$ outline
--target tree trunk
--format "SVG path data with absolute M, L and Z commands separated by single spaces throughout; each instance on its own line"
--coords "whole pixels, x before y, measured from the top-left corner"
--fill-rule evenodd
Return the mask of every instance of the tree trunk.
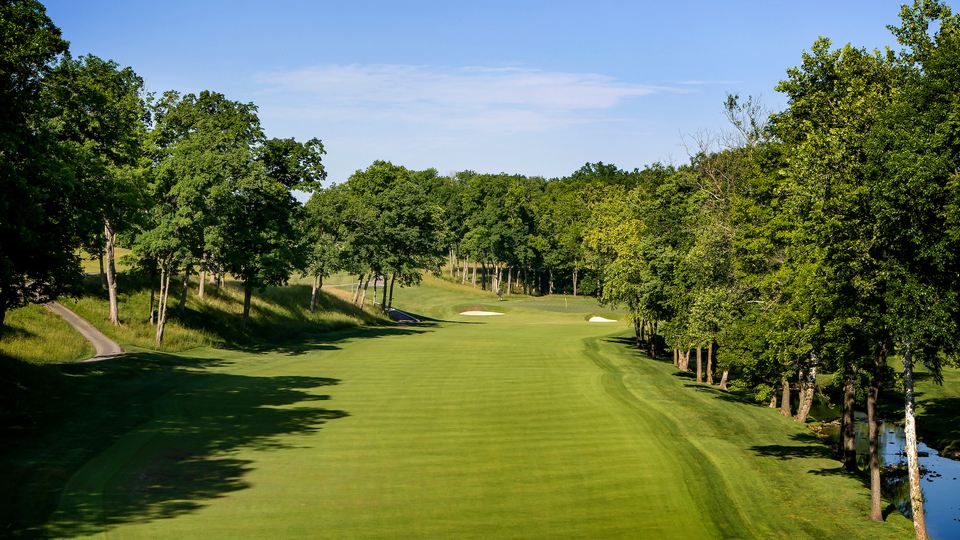
M 109 315 L 108 320 L 116 326 L 120 326 L 116 277 L 115 256 L 115 250 L 116 234 L 113 230 L 109 219 L 104 219 L 104 231 L 106 242 L 106 256 L 107 260 L 106 273 L 107 286 L 109 301 Z
M 387 309 L 389 310 L 392 309 L 392 302 L 394 286 L 396 279 L 398 273 L 394 272 L 391 279 L 389 297 Z
M 729 372 L 728 370 L 724 370 L 722 374 L 721 379 L 719 386 L 720 390 L 727 390 L 727 381 Z
M 472 282 L 472 284 L 474 289 L 476 289 L 477 267 L 477 262 L 475 258 L 473 265 Z
M 679 349 L 675 347 L 674 346 L 673 353 L 673 365 L 679 367 Z
M 149 308 L 149 324 L 153 325 L 155 321 L 154 316 L 155 311 L 154 306 L 155 308 L 156 276 L 156 261 L 155 261 L 151 268 L 150 279 L 151 288 L 151 292 Z
M 549 271 L 549 289 L 548 294 L 551 295 L 553 294 L 554 284 L 554 280 L 552 268 L 550 268 Z
M 913 369 L 911 343 L 907 342 L 905 346 L 902 362 L 903 366 L 903 377 L 905 401 L 905 424 L 904 428 L 906 441 L 905 450 L 908 460 L 908 465 L 911 505 L 915 532 L 917 540 L 927 540 L 927 536 L 920 479 L 917 445 L 914 386 L 913 381 Z
M 246 281 L 244 284 L 244 302 L 242 319 L 241 330 L 244 331 L 246 330 L 247 321 L 249 316 L 251 296 L 252 296 L 252 285 Z
M 876 521 L 883 521 L 882 511 L 879 448 L 879 422 L 876 412 L 877 403 L 882 384 L 888 349 L 887 344 L 883 343 L 874 357 L 874 365 L 867 397 L 867 410 L 869 430 L 869 468 L 870 474 L 871 508 L 870 518 Z
M 388 288 L 384 274 L 384 280 L 381 305 L 381 310 L 385 313 L 387 310 L 387 305 L 388 301 L 387 296 Z
M 318 286 L 318 282 L 319 274 L 315 274 L 313 281 L 310 303 L 310 313 L 314 313 L 317 297 Z
M 777 406 L 777 398 L 775 390 L 773 391 L 771 395 L 771 399 L 769 404 L 769 408 L 776 408 Z
M 805 423 L 811 409 L 816 386 L 817 363 L 818 361 L 816 355 L 811 352 L 811 366 L 807 372 L 807 377 L 800 394 L 800 400 L 797 414 L 794 418 L 795 422 Z
M 172 263 L 166 260 L 161 268 L 160 297 L 158 302 L 157 327 L 155 343 L 157 347 L 161 347 L 165 326 L 167 301 L 169 293 L 170 274 L 172 273 Z
M 365 302 L 366 293 L 369 286 L 370 278 L 373 274 L 371 273 L 367 278 L 363 286 L 362 294 L 360 300 L 359 306 L 361 310 L 363 310 Z
M 198 292 L 198 298 L 203 300 L 205 293 L 205 286 L 207 269 L 209 264 L 208 261 L 208 257 L 207 253 L 204 253 L 201 268 L 199 275 Z
M 488 272 L 487 267 L 485 263 L 485 260 L 481 260 L 481 291 L 486 291 Z
M 855 418 L 854 413 L 856 382 L 856 368 L 852 361 L 848 361 L 845 366 L 844 379 L 843 415 L 841 435 L 842 446 L 841 447 L 842 454 L 843 470 L 850 471 L 859 471 L 856 460 L 855 433 Z
M 701 352 L 702 348 L 698 345 L 696 352 L 696 383 L 703 383 L 702 371 Z
M 2 340 L 3 332 L 3 325 L 5 320 L 5 316 L 7 309 L 7 301 L 8 287 L 4 285 L 5 286 L 0 286 L 0 340 Z
M 711 340 L 709 343 L 706 372 L 706 381 L 708 385 L 713 385 L 713 351 L 716 344 Z
M 783 387 L 782 391 L 780 415 L 787 417 L 791 417 L 791 398 L 789 381 L 785 375 L 782 380 Z
M 508 266 L 507 271 L 508 269 L 507 286 L 507 295 L 511 295 L 512 285 L 512 266 Z
M 453 247 L 449 245 L 448 250 L 448 255 L 449 265 L 450 271 L 449 271 L 451 279 L 455 278 L 454 277 L 454 260 Z M 376 294 L 374 294 L 374 298 L 376 298 Z
M 578 269 L 577 266 L 578 263 L 575 259 L 575 264 L 574 266 L 572 279 L 573 285 L 573 296 L 576 297 L 577 295 Z
M 107 285 L 104 266 L 104 254 L 102 250 L 98 255 L 100 272 L 99 275 L 100 280 L 102 289 L 107 290 Z
M 650 342 L 651 358 L 656 361 L 657 358 L 657 348 L 656 339 L 658 327 L 657 321 L 653 320 L 650 323 L 651 327 L 650 338 Z
M 465 259 L 464 265 L 464 269 L 461 276 L 461 284 L 465 284 L 466 278 L 468 273 L 469 265 L 469 254 Z
M 189 284 L 189 277 L 190 269 L 188 264 L 184 269 L 184 273 L 183 277 L 181 297 L 179 303 L 178 310 L 182 317 L 185 311 L 185 306 L 187 295 L 188 288 Z
M 362 273 L 358 275 L 357 288 L 355 292 L 353 297 L 352 304 L 356 306 L 359 296 L 361 286 L 365 274 Z
M 634 318 L 634 324 L 636 345 L 639 350 L 642 350 L 642 322 L 640 318 Z
M 679 365 L 679 370 L 684 372 L 688 371 L 689 363 L 689 357 L 690 349 L 688 346 L 686 349 L 681 351 Z
M 378 273 L 373 280 L 374 289 L 373 293 L 372 302 L 372 307 L 375 307 L 377 302 L 378 287 L 378 283 L 380 278 L 380 274 Z
M 647 323 L 648 327 L 648 332 L 646 338 L 646 343 L 647 353 L 649 357 L 655 359 L 655 342 L 654 327 L 655 321 L 650 319 Z M 675 365 L 679 365 L 679 355 L 678 358 L 678 363 Z

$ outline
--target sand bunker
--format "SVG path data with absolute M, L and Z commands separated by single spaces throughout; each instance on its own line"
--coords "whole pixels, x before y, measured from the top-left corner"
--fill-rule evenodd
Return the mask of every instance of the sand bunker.
M 475 316 L 487 316 L 504 315 L 504 313 L 493 312 L 487 311 L 478 311 L 473 310 L 469 311 L 460 312 L 460 315 Z
M 614 322 L 618 322 L 618 321 L 597 316 L 594 316 L 589 319 L 589 322 L 602 322 L 607 323 Z

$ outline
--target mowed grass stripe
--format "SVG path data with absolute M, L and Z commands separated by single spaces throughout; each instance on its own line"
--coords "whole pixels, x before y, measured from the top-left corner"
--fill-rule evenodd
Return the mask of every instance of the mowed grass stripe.
M 673 366 L 640 358 L 611 333 L 622 327 L 585 323 L 580 305 L 575 313 L 561 312 L 555 299 L 542 311 L 529 298 L 506 315 L 475 322 L 451 314 L 453 322 L 401 332 L 346 332 L 336 340 L 292 352 L 257 354 L 207 350 L 197 354 L 221 359 L 220 365 L 154 402 L 155 418 L 109 449 L 129 457 L 118 469 L 87 484 L 103 486 L 105 535 L 111 538 L 857 538 L 907 537 L 906 520 L 874 525 L 853 506 L 863 490 L 856 479 L 832 473 L 837 464 L 818 453 L 818 447 L 797 439 L 805 429 L 763 408 L 731 401 L 675 375 Z M 453 292 L 425 289 L 423 304 L 410 311 L 443 313 L 444 306 L 464 303 Z M 78 514 L 85 497 L 64 496 L 61 515 Z M 92 466 L 78 475 L 97 476 Z

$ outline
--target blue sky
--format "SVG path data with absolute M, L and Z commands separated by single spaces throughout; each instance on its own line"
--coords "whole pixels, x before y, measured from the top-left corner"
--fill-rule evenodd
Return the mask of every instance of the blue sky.
M 584 1 L 330 1 L 276 0 L 271 2 L 207 0 L 151 2 L 135 0 L 46 0 L 48 15 L 62 30 L 75 56 L 90 53 L 132 67 L 145 79 L 150 92 L 215 90 L 234 100 L 256 103 L 268 137 L 320 138 L 325 146 L 328 181 L 340 182 L 379 158 L 417 170 L 435 166 L 442 174 L 465 169 L 558 177 L 570 174 L 587 162 L 604 161 L 628 170 L 658 161 L 681 163 L 688 159 L 679 135 L 725 128 L 721 109 L 726 93 L 760 96 L 770 109 L 783 109 L 786 100 L 773 89 L 820 35 L 870 49 L 896 45 L 885 26 L 898 23 L 900 1 L 881 0 L 711 2 L 696 0 L 666 2 Z

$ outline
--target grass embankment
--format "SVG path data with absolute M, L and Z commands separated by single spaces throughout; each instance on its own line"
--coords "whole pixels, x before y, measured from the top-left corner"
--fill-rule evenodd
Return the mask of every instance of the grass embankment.
M 306 285 L 291 285 L 283 287 L 267 287 L 264 291 L 254 291 L 246 332 L 240 329 L 243 305 L 243 292 L 241 283 L 228 280 L 223 288 L 206 283 L 204 298 L 198 298 L 198 279 L 194 276 L 188 283 L 187 300 L 183 316 L 177 309 L 182 291 L 181 281 L 172 281 L 168 305 L 169 313 L 161 350 L 176 352 L 202 346 L 230 347 L 280 342 L 302 333 L 325 332 L 357 325 L 386 324 L 389 320 L 371 309 L 362 312 L 347 302 L 324 291 L 320 294 L 315 312 L 309 312 L 310 287 Z M 88 278 L 86 296 L 76 301 L 64 301 L 65 305 L 92 323 L 108 336 L 125 346 L 154 348 L 156 330 L 149 320 L 150 290 L 148 281 L 122 274 L 117 278 L 120 285 L 119 304 L 122 326 L 118 328 L 106 322 L 109 311 L 106 294 L 96 278 Z
M 0 341 L 0 354 L 26 363 L 38 365 L 54 362 L 69 362 L 87 358 L 95 354 L 95 348 L 79 334 L 61 317 L 41 306 L 32 304 L 21 308 L 10 310 L 5 316 L 2 341 Z
M 960 457 L 960 406 L 960 369 L 947 367 L 942 369 L 943 385 L 938 385 L 934 382 L 932 374 L 926 368 L 918 367 L 915 374 L 917 382 L 917 400 L 918 428 L 926 443 L 944 452 L 950 452 L 956 457 Z
M 882 525 L 868 520 L 869 494 L 862 478 L 846 474 L 806 429 L 764 407 L 691 381 L 668 364 L 640 357 L 632 347 L 628 325 L 584 322 L 584 314 L 598 311 L 593 300 L 563 298 L 488 300 L 429 281 L 421 288 L 396 290 L 394 305 L 432 323 L 410 327 L 353 328 L 294 340 L 269 349 L 198 349 L 185 353 L 138 352 L 103 364 L 61 368 L 76 390 L 72 419 L 22 444 L 6 458 L 19 481 L 5 477 L 0 488 L 0 517 L 15 523 L 2 535 L 73 537 L 107 531 L 115 538 L 761 538 L 910 538 L 910 522 L 893 514 Z M 477 304 L 510 309 L 503 317 L 478 318 L 459 315 L 457 306 Z

